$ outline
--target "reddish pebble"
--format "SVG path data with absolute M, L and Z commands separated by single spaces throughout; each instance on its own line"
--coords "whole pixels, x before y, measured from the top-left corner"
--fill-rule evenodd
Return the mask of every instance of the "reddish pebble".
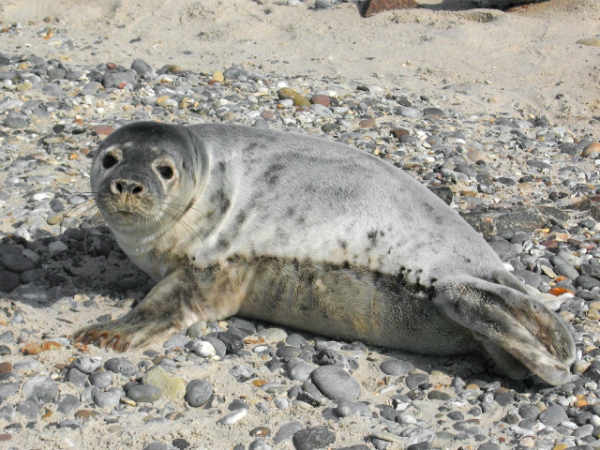
M 559 247 L 558 246 L 558 242 L 556 241 L 551 240 L 547 241 L 541 242 L 541 246 L 542 245 L 547 249 L 551 249 Z
M 570 290 L 563 287 L 554 287 L 547 292 L 555 296 L 559 296 L 566 293 L 570 293 L 572 294 L 574 293 Z
M 120 89 L 124 89 L 127 85 L 129 83 L 124 82 L 120 82 L 122 83 L 119 83 L 118 88 Z
M 12 369 L 12 364 L 8 362 L 3 362 L 5 363 L 0 363 L 0 375 L 10 372 Z
M 398 138 L 398 139 L 405 135 L 409 135 L 410 133 L 410 131 L 406 129 L 402 128 L 397 128 L 393 130 L 392 129 L 392 133 L 396 136 L 394 137 Z
M 12 435 L 7 433 L 3 434 L 0 434 L 0 441 L 8 441 L 12 439 Z
M 371 118 L 372 119 L 364 119 L 359 122 L 359 127 L 364 129 L 367 128 L 371 128 L 377 125 L 375 120 Z
M 318 95 L 314 95 L 311 99 L 311 103 L 314 104 L 319 104 L 326 107 L 329 107 L 331 102 L 329 96 L 321 94 L 316 94 Z
M 92 131 L 96 132 L 99 135 L 108 135 L 114 131 L 114 128 L 110 126 L 106 125 L 97 125 L 92 127 Z
M 56 350 L 62 347 L 62 345 L 56 342 L 52 341 L 46 341 L 40 344 L 34 343 L 27 343 L 21 348 L 21 352 L 26 355 L 38 354 L 43 351 Z
M 274 116 L 273 112 L 266 110 L 264 110 L 261 114 L 261 118 L 266 119 L 272 119 Z
M 220 84 L 220 81 L 214 80 L 210 80 L 208 83 L 209 85 Z
M 108 62 L 106 65 L 109 70 L 116 70 L 118 68 L 117 64 L 116 64 L 112 62 Z

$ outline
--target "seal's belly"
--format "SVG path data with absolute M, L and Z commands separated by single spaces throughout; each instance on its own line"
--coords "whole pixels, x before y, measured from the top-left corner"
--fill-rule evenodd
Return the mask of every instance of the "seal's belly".
M 469 353 L 478 347 L 470 332 L 442 315 L 431 301 L 429 289 L 418 286 L 406 286 L 400 276 L 395 277 L 357 268 L 285 260 L 273 258 L 262 258 L 254 261 L 240 260 L 234 262 L 230 260 L 227 272 L 236 273 L 238 277 L 243 273 L 245 291 L 238 314 L 244 317 L 268 321 L 340 339 L 359 340 L 372 344 L 437 355 Z

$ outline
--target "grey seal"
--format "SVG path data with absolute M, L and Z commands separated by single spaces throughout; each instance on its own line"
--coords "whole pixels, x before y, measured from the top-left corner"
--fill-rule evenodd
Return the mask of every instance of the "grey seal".
M 141 121 L 117 129 L 101 143 L 93 160 L 90 179 L 95 202 L 123 251 L 158 283 L 136 307 L 116 321 L 91 325 L 74 334 L 74 340 L 123 351 L 185 328 L 199 320 L 215 321 L 235 314 L 339 338 L 431 355 L 461 355 L 484 350 L 513 378 L 522 378 L 533 372 L 552 385 L 568 381 L 576 348 L 564 322 L 535 297 L 542 294 L 524 285 L 506 269 L 498 256 L 474 229 L 432 192 L 398 168 L 358 149 L 317 137 L 224 124 L 180 126 Z

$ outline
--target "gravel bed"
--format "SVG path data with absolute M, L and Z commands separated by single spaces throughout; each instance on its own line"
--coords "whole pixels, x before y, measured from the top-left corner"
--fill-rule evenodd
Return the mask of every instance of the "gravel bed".
M 0 58 L 0 438 L 6 448 L 29 448 L 262 449 L 411 449 L 600 448 L 600 351 L 598 347 L 600 308 L 600 214 L 597 205 L 600 188 L 600 144 L 591 127 L 574 129 L 543 116 L 523 116 L 516 106 L 512 115 L 464 111 L 438 91 L 428 93 L 353 84 L 342 78 L 288 77 L 252 71 L 242 66 L 218 68 L 212 73 L 194 73 L 172 64 L 153 68 L 140 59 L 79 66 L 58 59 L 46 60 L 20 49 L 7 50 Z M 91 320 L 109 320 L 125 312 L 152 287 L 149 278 L 130 263 L 98 217 L 89 194 L 88 170 L 95 146 L 111 131 L 136 119 L 180 123 L 228 122 L 312 134 L 358 147 L 406 171 L 429 187 L 479 229 L 517 277 L 545 294 L 547 305 L 565 318 L 578 345 L 571 383 L 551 388 L 535 377 L 520 381 L 508 380 L 488 357 L 433 358 L 325 338 L 235 317 L 218 323 L 198 323 L 165 341 L 121 355 L 70 343 L 70 334 Z

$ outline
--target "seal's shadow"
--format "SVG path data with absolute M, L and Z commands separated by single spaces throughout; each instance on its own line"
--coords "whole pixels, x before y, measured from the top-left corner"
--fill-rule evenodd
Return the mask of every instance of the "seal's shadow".
M 17 236 L 6 237 L 0 240 L 0 270 L 2 270 L 0 288 L 2 297 L 30 305 L 36 308 L 47 308 L 60 299 L 78 294 L 84 294 L 92 298 L 98 295 L 103 295 L 113 298 L 133 298 L 137 301 L 141 300 L 154 285 L 149 276 L 136 267 L 119 247 L 108 228 L 103 225 L 86 229 L 67 228 L 61 235 L 42 237 L 29 241 Z M 35 267 L 28 268 L 23 258 L 34 261 Z

